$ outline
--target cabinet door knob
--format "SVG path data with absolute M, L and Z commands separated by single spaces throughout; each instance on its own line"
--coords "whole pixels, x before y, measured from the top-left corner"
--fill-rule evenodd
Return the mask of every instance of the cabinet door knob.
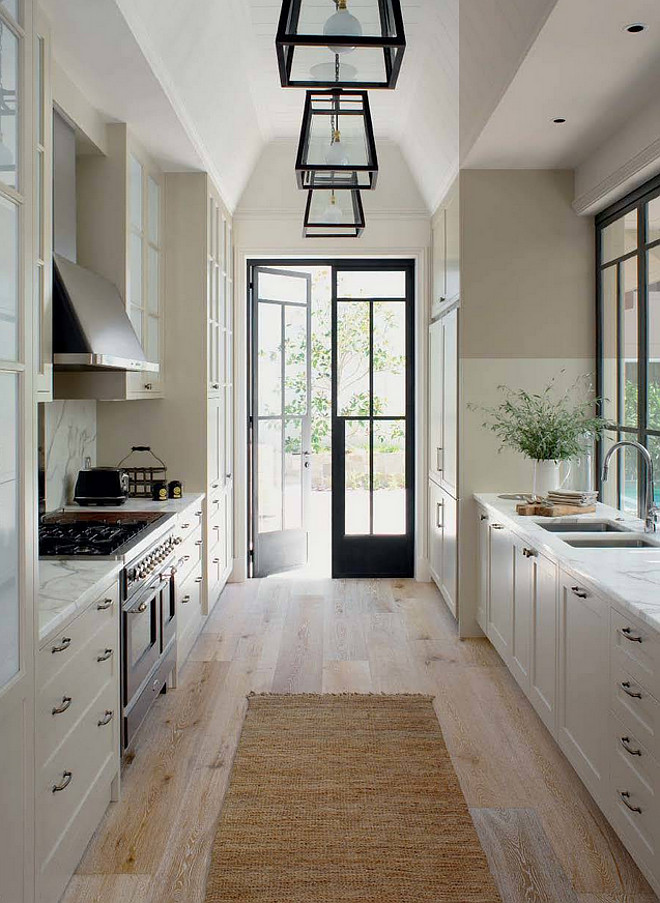
M 97 610 L 102 611 L 107 610 L 112 607 L 113 603 L 113 599 L 109 598 L 102 601 L 97 604 Z
M 621 682 L 621 686 L 624 691 L 629 697 L 633 698 L 642 699 L 642 692 L 636 692 L 631 689 L 631 683 L 628 681 Z
M 114 714 L 113 710 L 106 710 L 104 716 L 97 722 L 97 726 L 99 727 L 107 725 L 112 719 Z
M 113 654 L 113 648 L 106 648 L 103 653 L 97 656 L 97 662 L 101 663 L 108 660 Z
M 642 643 L 643 639 L 641 636 L 633 634 L 632 629 L 633 628 L 627 627 L 621 629 L 621 632 L 626 639 L 632 642 Z
M 60 644 L 53 646 L 51 650 L 53 654 L 65 651 L 70 645 L 72 641 L 71 637 L 66 637 L 62 637 Z
M 642 813 L 642 808 L 638 806 L 634 806 L 627 801 L 630 799 L 630 792 L 626 791 L 618 791 L 620 797 L 625 806 L 631 811 L 638 814 Z
M 624 749 L 632 756 L 642 756 L 642 753 L 640 749 L 633 749 L 630 745 L 630 737 L 626 736 L 620 738 L 620 741 Z
M 72 772 L 68 771 L 63 772 L 61 783 L 52 785 L 52 792 L 54 793 L 59 792 L 64 790 L 68 787 L 71 782 L 72 778 Z
M 68 696 L 63 696 L 62 702 L 59 706 L 53 707 L 52 712 L 52 716 L 63 713 L 71 706 L 72 698 Z

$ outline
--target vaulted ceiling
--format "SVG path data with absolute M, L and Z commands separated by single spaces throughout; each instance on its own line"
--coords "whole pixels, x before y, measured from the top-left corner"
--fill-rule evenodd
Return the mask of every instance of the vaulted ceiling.
M 655 73 L 660 22 L 656 0 L 525 0 L 401 0 L 408 43 L 397 90 L 370 92 L 376 137 L 398 144 L 430 213 L 461 166 L 572 166 L 620 123 L 645 93 L 639 85 Z M 206 168 L 213 174 L 229 207 L 235 208 L 266 145 L 275 140 L 297 138 L 305 91 L 280 88 L 274 42 L 282 0 L 41 0 L 53 23 L 56 57 L 105 117 L 127 121 L 140 140 L 170 168 Z M 645 44 L 622 43 L 622 23 L 639 19 L 653 23 Z M 550 109 L 561 115 L 568 109 L 571 117 L 563 133 L 547 129 Z M 319 16 L 333 9 L 332 0 L 308 0 L 319 6 Z M 349 0 L 355 14 L 367 0 Z M 545 132 L 534 125 L 542 110 Z

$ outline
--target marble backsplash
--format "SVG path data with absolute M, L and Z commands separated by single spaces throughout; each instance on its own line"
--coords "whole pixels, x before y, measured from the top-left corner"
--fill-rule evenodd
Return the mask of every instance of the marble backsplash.
M 96 401 L 69 400 L 63 401 L 58 400 L 43 405 L 43 434 L 45 477 L 45 510 L 50 512 L 72 502 L 75 484 L 79 469 L 83 469 L 86 458 L 91 459 L 92 466 L 96 464 Z

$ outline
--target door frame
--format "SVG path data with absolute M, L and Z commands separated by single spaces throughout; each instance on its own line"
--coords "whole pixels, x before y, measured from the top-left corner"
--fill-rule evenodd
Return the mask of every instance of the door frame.
M 315 266 L 339 266 L 351 264 L 357 269 L 410 267 L 412 298 L 409 343 L 412 356 L 412 397 L 413 415 L 412 485 L 406 490 L 411 494 L 414 579 L 429 583 L 426 481 L 419 478 L 428 471 L 426 447 L 428 382 L 426 371 L 427 357 L 426 343 L 429 320 L 427 298 L 428 266 L 428 252 L 422 248 L 394 255 L 366 249 L 352 254 L 309 256 L 294 252 L 277 254 L 243 250 L 240 257 L 245 267 L 240 267 L 237 287 L 236 308 L 245 303 L 245 315 L 242 321 L 245 334 L 240 334 L 241 318 L 236 319 L 236 363 L 245 380 L 245 391 L 236 399 L 235 410 L 236 425 L 235 437 L 246 437 L 235 449 L 236 470 L 243 473 L 246 490 L 243 507 L 237 503 L 235 511 L 235 532 L 236 540 L 234 580 L 252 578 L 254 544 L 253 473 L 254 448 L 251 415 L 253 404 L 253 344 L 252 313 L 254 306 L 252 271 L 255 266 L 277 268 Z

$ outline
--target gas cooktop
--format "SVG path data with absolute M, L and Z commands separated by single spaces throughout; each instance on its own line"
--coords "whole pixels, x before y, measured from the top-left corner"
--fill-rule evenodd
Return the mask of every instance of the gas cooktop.
M 142 539 L 147 530 L 163 519 L 162 515 L 141 513 L 128 516 L 113 514 L 82 517 L 75 515 L 62 514 L 42 521 L 39 528 L 39 557 L 60 557 L 111 558 L 120 557 Z

